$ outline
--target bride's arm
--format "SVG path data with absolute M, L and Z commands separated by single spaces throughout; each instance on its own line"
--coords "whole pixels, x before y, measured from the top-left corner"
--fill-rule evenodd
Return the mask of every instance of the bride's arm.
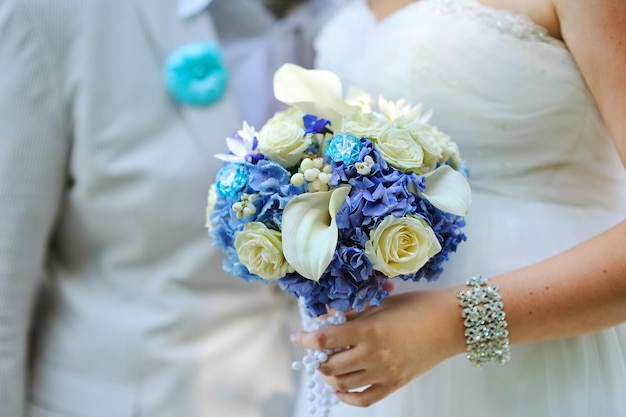
M 338 388 L 338 399 L 353 405 L 366 406 L 378 401 L 442 361 L 465 350 L 464 328 L 456 294 L 467 286 L 434 291 L 416 292 L 387 297 L 380 308 L 372 308 L 362 313 L 349 315 L 349 322 L 341 326 L 332 326 L 312 333 L 296 335 L 294 341 L 301 346 L 320 349 L 331 349 L 349 346 L 353 348 L 332 355 L 320 368 L 332 385 Z M 511 344 L 562 338 L 594 332 L 626 321 L 626 220 L 606 232 L 567 251 L 537 264 L 491 278 L 489 283 L 499 285 L 509 326 Z M 621 156 L 626 165 L 626 39 L 626 3 L 621 0 L 554 0 L 559 15 L 562 34 L 573 54 L 596 100 Z M 345 391 L 371 384 L 366 391 L 352 393 Z
M 553 0 L 559 17 L 562 36 L 575 59 L 591 92 L 594 96 L 611 135 L 614 139 L 623 163 L 626 165 L 626 4 L 623 0 Z
M 534 265 L 492 278 L 489 282 L 499 285 L 507 316 L 512 344 L 568 337 L 597 331 L 626 321 L 626 221 L 604 233 L 561 254 Z
M 353 405 L 366 406 L 378 401 L 442 361 L 465 350 L 464 327 L 456 293 L 467 288 L 463 286 L 433 291 L 421 291 L 391 296 L 385 299 L 380 307 L 371 308 L 362 313 L 348 315 L 349 322 L 340 326 L 333 326 L 311 333 L 299 333 L 294 340 L 300 346 L 319 349 L 333 349 L 348 346 L 352 348 L 330 356 L 329 360 L 319 368 L 327 377 L 328 382 L 339 390 L 337 394 L 340 400 Z M 510 343 L 522 343 L 561 338 L 597 331 L 626 321 L 626 221 L 599 236 L 545 261 L 490 279 L 490 283 L 499 285 L 508 322 Z M 370 388 L 360 393 L 350 393 L 345 391 L 372 384 Z

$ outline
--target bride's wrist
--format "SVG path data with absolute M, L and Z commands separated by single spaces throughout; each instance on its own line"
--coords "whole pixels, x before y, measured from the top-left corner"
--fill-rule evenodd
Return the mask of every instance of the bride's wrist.
M 458 301 L 457 294 L 461 287 L 452 287 L 435 291 L 437 298 L 440 332 L 442 340 L 442 352 L 446 359 L 466 352 L 466 340 L 464 334 L 465 330 L 464 321 L 461 316 Z

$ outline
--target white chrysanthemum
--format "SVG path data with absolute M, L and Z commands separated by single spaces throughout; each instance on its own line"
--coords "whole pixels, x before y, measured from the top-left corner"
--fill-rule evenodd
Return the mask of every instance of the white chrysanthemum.
M 355 87 L 350 87 L 347 95 L 346 102 L 348 104 L 359 108 L 360 112 L 367 113 L 372 112 L 374 100 L 372 96 L 371 96 L 365 91 Z
M 420 104 L 413 106 L 409 104 L 403 99 L 395 101 L 387 100 L 383 97 L 379 97 L 378 105 L 379 111 L 383 115 L 390 121 L 394 121 L 402 119 L 406 122 L 409 122 L 419 120 L 425 122 L 422 118 L 422 105 Z

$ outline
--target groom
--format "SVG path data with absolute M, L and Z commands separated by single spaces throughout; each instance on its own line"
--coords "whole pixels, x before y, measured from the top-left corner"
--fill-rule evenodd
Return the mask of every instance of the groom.
M 243 119 L 234 94 L 244 75 L 247 83 L 254 75 L 234 66 L 223 95 L 200 106 L 174 100 L 163 83 L 163 67 L 175 50 L 193 42 L 219 42 L 214 23 L 230 23 L 217 7 L 236 0 L 195 1 L 157 0 L 1 0 L 0 5 L 0 277 L 0 417 L 203 417 L 207 416 L 282 417 L 289 415 L 295 379 L 289 368 L 292 354 L 288 337 L 295 312 L 292 300 L 269 285 L 247 283 L 222 272 L 222 253 L 211 242 L 202 226 L 207 190 L 221 164 L 212 155 L 225 150 L 224 138 L 240 127 Z M 262 36 L 274 22 L 254 0 L 237 0 L 253 13 L 229 15 L 255 30 L 245 36 Z M 230 63 L 236 37 L 221 45 Z M 270 110 L 264 104 L 247 108 L 265 109 L 251 115 L 261 121 Z M 267 102 L 268 98 L 249 93 L 244 103 Z

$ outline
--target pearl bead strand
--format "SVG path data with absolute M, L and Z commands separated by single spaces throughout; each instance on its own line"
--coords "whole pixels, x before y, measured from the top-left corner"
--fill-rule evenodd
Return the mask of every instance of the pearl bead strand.
M 335 353 L 331 350 L 325 350 L 307 349 L 306 353 L 301 361 L 294 361 L 291 368 L 296 371 L 304 370 L 306 377 L 305 386 L 308 390 L 307 398 L 309 402 L 309 406 L 308 411 L 310 415 L 317 417 L 328 417 L 330 407 L 338 403 L 334 388 L 326 383 L 318 369 L 320 365 L 328 360 L 329 356 Z M 303 329 L 306 331 L 315 331 L 333 325 L 338 325 L 346 322 L 346 318 L 343 312 L 337 311 L 322 319 L 310 318 L 306 312 L 301 298 L 299 304 L 301 313 Z

